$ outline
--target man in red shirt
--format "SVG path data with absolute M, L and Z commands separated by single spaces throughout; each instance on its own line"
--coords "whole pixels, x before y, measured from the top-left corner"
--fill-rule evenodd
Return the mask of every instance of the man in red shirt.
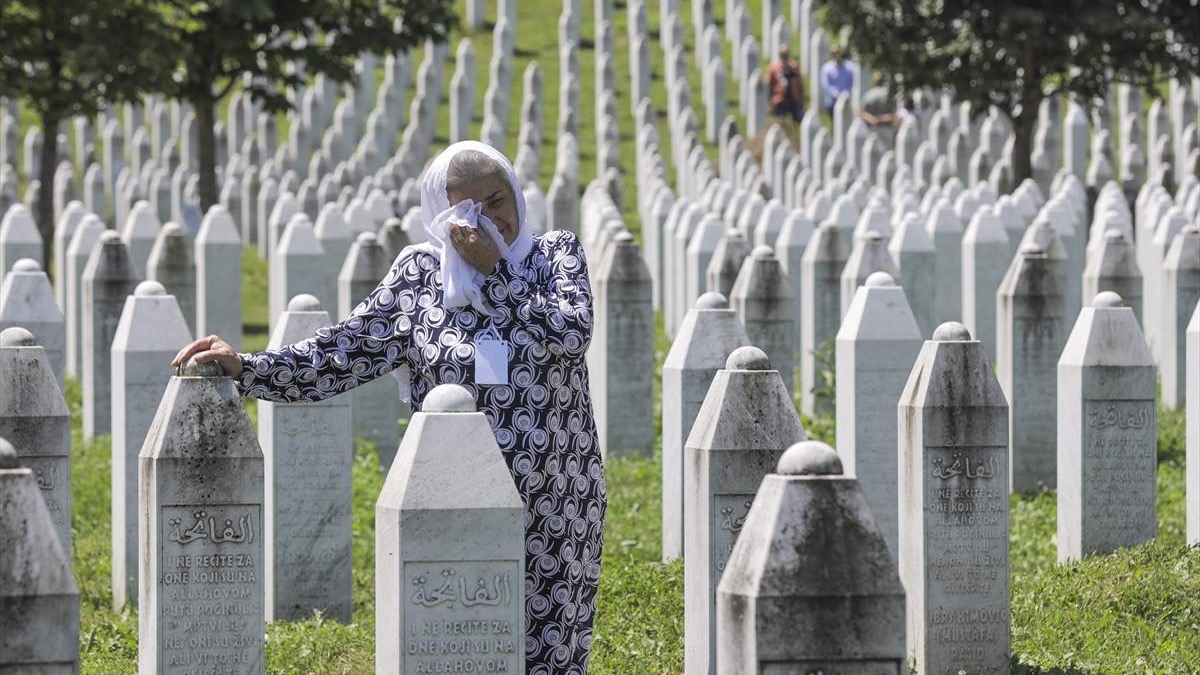
M 768 93 L 773 115 L 785 121 L 799 122 L 803 116 L 804 108 L 802 79 L 798 63 L 790 58 L 789 44 L 780 44 L 778 58 L 770 63 L 766 74 Z

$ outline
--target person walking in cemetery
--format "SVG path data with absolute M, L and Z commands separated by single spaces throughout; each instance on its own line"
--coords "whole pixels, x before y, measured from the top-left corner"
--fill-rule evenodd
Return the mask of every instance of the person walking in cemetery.
M 820 82 L 823 99 L 822 106 L 826 113 L 832 114 L 835 103 L 842 94 L 849 95 L 852 91 L 857 71 L 855 64 L 845 58 L 842 48 L 834 44 L 830 49 L 830 59 L 820 67 Z
M 779 46 L 778 57 L 770 63 L 766 74 L 769 100 L 773 115 L 785 123 L 798 122 L 802 119 L 804 111 L 803 86 L 799 65 L 795 60 L 790 58 L 790 47 L 785 43 Z
M 217 361 L 235 379 L 242 394 L 272 402 L 319 401 L 396 370 L 417 411 L 427 393 L 440 384 L 460 384 L 473 394 L 492 428 L 526 507 L 526 658 L 528 675 L 587 672 L 600 566 L 606 487 L 590 398 L 585 357 L 592 331 L 592 297 L 585 258 L 576 236 L 562 229 L 534 237 L 527 226 L 524 197 L 513 167 L 503 155 L 482 143 L 464 140 L 445 149 L 426 170 L 422 179 L 421 212 L 428 243 L 405 248 L 380 284 L 340 324 L 320 330 L 311 338 L 275 350 L 238 354 L 217 335 L 195 341 L 179 352 L 173 363 Z

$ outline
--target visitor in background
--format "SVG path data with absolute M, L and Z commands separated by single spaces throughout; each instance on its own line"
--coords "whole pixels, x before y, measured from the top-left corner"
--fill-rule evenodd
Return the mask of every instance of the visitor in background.
M 820 71 L 820 82 L 823 99 L 822 104 L 825 111 L 831 114 L 838 98 L 843 94 L 851 94 L 857 69 L 855 65 L 845 58 L 840 46 L 835 45 L 830 48 L 830 60 L 822 65 Z
M 872 87 L 865 92 L 862 99 L 862 108 L 860 116 L 885 145 L 890 148 L 894 139 L 894 130 L 897 118 L 896 104 L 887 87 L 883 85 L 883 75 L 877 72 L 872 75 Z
M 803 90 L 802 77 L 798 63 L 790 57 L 790 49 L 788 44 L 780 44 L 777 59 L 769 64 L 766 76 L 769 100 L 773 116 L 784 122 L 800 122 L 804 112 Z

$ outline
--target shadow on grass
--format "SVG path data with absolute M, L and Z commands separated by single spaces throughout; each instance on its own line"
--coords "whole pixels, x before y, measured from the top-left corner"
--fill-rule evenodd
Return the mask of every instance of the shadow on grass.
M 1076 668 L 1052 668 L 1048 669 L 1037 666 L 1021 663 L 1018 657 L 1013 657 L 1011 665 L 1011 675 L 1093 675 L 1093 671 L 1089 671 Z

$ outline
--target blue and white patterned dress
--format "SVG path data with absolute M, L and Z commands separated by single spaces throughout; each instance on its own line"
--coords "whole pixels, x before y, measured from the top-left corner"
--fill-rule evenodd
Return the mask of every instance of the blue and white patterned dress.
M 494 432 L 526 508 L 526 658 L 528 675 L 587 672 L 600 567 L 606 487 L 592 410 L 585 359 L 592 327 L 592 299 L 584 255 L 576 237 L 568 232 L 556 231 L 534 238 L 533 250 L 520 270 L 501 260 L 482 288 L 494 315 L 491 320 L 471 307 L 444 310 L 436 257 L 411 247 L 403 251 L 379 286 L 340 324 L 319 330 L 313 337 L 282 348 L 241 355 L 243 370 L 238 386 L 245 396 L 280 402 L 317 401 L 346 391 L 404 365 L 410 367 L 412 404 L 418 410 L 426 394 L 439 384 L 459 384 L 472 393 Z M 474 385 L 474 343 L 493 327 L 510 347 L 509 385 Z

